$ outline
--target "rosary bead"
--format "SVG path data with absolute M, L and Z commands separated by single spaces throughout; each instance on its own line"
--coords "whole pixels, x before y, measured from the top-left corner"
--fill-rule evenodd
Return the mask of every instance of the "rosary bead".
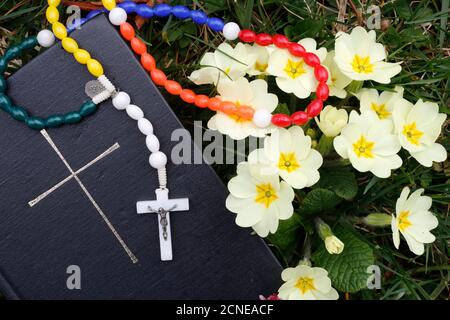
M 313 118 L 319 115 L 322 110 L 323 106 L 323 104 L 321 100 L 316 99 L 312 101 L 311 101 L 307 107 L 307 109 L 306 111 L 309 117 L 312 118 Z
M 102 12 L 101 10 L 93 10 L 91 11 L 87 14 L 85 18 L 88 20 L 92 19 L 93 18 Z
M 97 77 L 101 76 L 104 72 L 102 65 L 96 60 L 94 59 L 89 59 L 87 62 L 88 71 L 94 76 Z
M 278 127 L 286 127 L 290 125 L 291 125 L 291 120 L 289 116 L 285 114 L 274 114 L 276 115 L 272 115 L 272 123 Z
M 141 133 L 145 135 L 149 135 L 153 134 L 153 126 L 149 120 L 145 118 L 142 118 L 138 120 L 138 127 Z
M 49 0 L 47 1 L 48 5 L 48 6 L 52 6 L 57 7 L 60 3 L 61 0 Z
M 112 103 L 115 108 L 119 110 L 124 110 L 129 104 L 130 106 L 131 99 L 129 95 L 125 92 L 121 91 L 114 96 L 112 100 Z
M 195 102 L 195 94 L 192 90 L 188 89 L 183 89 L 181 93 L 180 94 L 181 99 L 185 102 L 190 104 Z
M 3 74 L 6 70 L 8 63 L 4 58 L 5 57 L 0 57 L 0 73 Z
M 256 33 L 253 31 L 247 29 L 245 30 L 240 31 L 239 36 L 242 42 L 252 43 L 253 42 L 256 40 Z
M 144 114 L 141 108 L 135 105 L 131 104 L 126 107 L 126 112 L 130 118 L 131 118 L 134 120 L 139 120 L 139 119 L 144 117 Z
M 252 121 L 257 127 L 262 128 L 268 127 L 271 123 L 271 119 L 272 117 L 271 113 L 266 110 L 262 109 L 260 109 L 255 111 Z
M 37 44 L 38 46 L 38 42 L 36 37 L 29 37 L 22 41 L 21 45 L 20 43 L 20 48 L 23 50 L 28 50 L 34 48 Z
M 290 117 L 293 124 L 298 125 L 303 125 L 307 123 L 309 119 L 308 114 L 304 111 L 296 111 L 298 112 L 294 112 Z
M 329 89 L 328 85 L 324 82 L 320 82 L 316 89 L 316 94 L 317 98 L 323 101 L 327 100 L 329 96 Z
M 154 13 L 153 8 L 145 4 L 139 4 L 136 8 L 136 14 L 142 17 L 147 19 L 153 17 Z
M 145 43 L 143 41 L 136 37 L 134 37 L 131 41 L 131 46 L 133 50 L 136 54 L 141 55 L 146 52 L 147 52 L 147 48 Z
M 194 103 L 197 107 L 202 108 L 206 108 L 208 106 L 209 102 L 209 97 L 205 95 L 196 95 L 195 98 Z
M 43 119 L 36 117 L 30 117 L 26 119 L 25 122 L 29 127 L 35 130 L 41 130 L 45 128 L 45 123 Z
M 241 118 L 247 120 L 252 120 L 253 116 L 255 112 L 254 109 L 248 106 L 240 106 L 237 111 L 237 115 Z
M 0 94 L 4 93 L 7 89 L 7 84 L 6 79 L 2 76 L 0 76 Z
M 153 71 L 156 67 L 156 62 L 152 55 L 148 53 L 145 53 L 141 55 L 141 63 L 145 70 L 149 71 Z
M 9 112 L 14 119 L 18 121 L 23 122 L 28 118 L 28 114 L 25 109 L 22 108 L 17 106 L 12 106 L 14 107 L 11 107 Z
M 127 13 L 124 9 L 120 7 L 116 7 L 110 11 L 108 17 L 110 21 L 113 25 L 119 26 L 127 21 Z
M 55 128 L 60 126 L 64 123 L 64 119 L 63 116 L 59 115 L 52 115 L 54 116 L 49 116 L 45 121 L 45 126 L 51 128 Z
M 224 27 L 224 23 L 222 19 L 213 17 L 207 19 L 207 25 L 214 31 L 218 32 L 222 31 Z
M 67 37 L 67 30 L 65 26 L 61 23 L 59 22 L 54 22 L 52 26 L 52 30 L 54 34 L 56 37 L 57 38 L 61 40 Z
M 200 10 L 192 10 L 190 14 L 193 21 L 197 24 L 201 25 L 206 23 L 208 19 L 208 17 L 205 12 L 204 12 Z
M 121 34 L 127 41 L 131 41 L 135 36 L 135 31 L 133 27 L 127 22 L 120 24 L 120 30 Z
M 7 61 L 10 61 L 19 57 L 22 52 L 22 51 L 18 45 L 13 45 L 15 46 L 11 46 L 8 50 L 7 49 L 4 55 L 4 59 Z
M 220 109 L 221 100 L 218 98 L 214 97 L 209 99 L 208 107 L 210 110 L 217 111 Z
M 305 53 L 304 57 L 303 57 L 306 63 L 307 64 L 312 67 L 314 68 L 318 68 L 316 67 L 320 66 L 320 61 L 319 57 L 315 54 L 310 52 L 306 52 L 308 53 Z
M 289 39 L 285 36 L 280 34 L 277 34 L 272 37 L 273 42 L 276 47 L 284 49 L 284 48 L 288 48 L 288 47 L 290 43 Z
M 81 106 L 79 112 L 82 117 L 85 117 L 92 114 L 97 110 L 97 106 L 94 102 L 90 101 L 87 101 Z
M 114 9 L 120 8 L 124 10 L 127 14 L 131 14 L 134 13 L 137 7 L 137 5 L 135 2 L 131 1 L 126 1 L 128 2 L 121 2 L 117 7 L 110 11 L 116 10 Z
M 78 45 L 76 41 L 72 38 L 71 37 L 67 37 L 63 39 L 61 43 L 64 50 L 68 52 L 69 53 L 74 53 L 77 49 L 78 51 Z
M 110 11 L 116 7 L 116 1 L 114 0 L 102 0 L 102 3 L 105 9 L 109 11 Z
M 261 33 L 256 36 L 255 41 L 258 45 L 263 46 L 267 46 L 273 43 L 272 36 L 266 33 Z
M 165 84 L 165 87 L 166 91 L 173 95 L 180 95 L 182 89 L 181 85 L 177 82 L 172 80 L 167 80 Z
M 9 111 L 12 106 L 12 103 L 9 97 L 6 95 L 2 93 L 0 93 L 0 109 L 1 109 L 6 112 L 10 112 Z
M 172 8 L 172 13 L 176 18 L 181 19 L 186 19 L 190 17 L 190 9 L 185 6 L 181 5 L 177 5 Z
M 328 72 L 326 68 L 324 66 L 320 65 L 314 69 L 314 73 L 316 78 L 319 82 L 327 82 L 328 78 Z
M 225 24 L 222 31 L 225 38 L 226 39 L 232 41 L 232 40 L 236 40 L 239 36 L 241 30 L 238 24 L 234 22 L 229 22 Z
M 302 57 L 305 55 L 306 51 L 306 50 L 302 45 L 298 43 L 293 42 L 291 43 L 290 43 L 288 47 L 288 51 L 293 55 L 297 57 Z
M 79 122 L 81 119 L 82 118 L 79 112 L 69 112 L 64 115 L 64 122 L 68 124 L 73 124 Z
M 231 102 L 227 101 L 222 101 L 220 105 L 220 109 L 219 110 L 224 113 L 231 116 L 232 115 L 233 115 L 237 112 L 237 108 L 235 104 Z
M 164 86 L 167 79 L 167 78 L 163 71 L 162 71 L 158 69 L 153 69 L 150 74 L 153 81 L 156 85 L 160 86 Z
M 74 52 L 74 56 L 77 62 L 78 62 L 81 64 L 86 64 L 91 57 L 90 54 L 86 50 L 82 49 L 78 49 Z
M 164 168 L 167 163 L 167 157 L 163 152 L 159 151 L 158 152 L 152 153 L 149 157 L 149 162 L 152 167 L 156 169 L 160 169 Z
M 146 136 L 146 145 L 150 152 L 151 151 L 153 153 L 158 152 L 160 147 L 160 143 L 158 139 L 154 134 L 151 134 Z
M 49 23 L 52 24 L 56 22 L 58 22 L 59 18 L 59 13 L 58 9 L 54 6 L 49 6 L 46 11 L 46 17 Z
M 167 4 L 162 3 L 157 5 L 154 8 L 154 14 L 159 17 L 166 17 L 171 14 L 172 8 L 171 6 Z

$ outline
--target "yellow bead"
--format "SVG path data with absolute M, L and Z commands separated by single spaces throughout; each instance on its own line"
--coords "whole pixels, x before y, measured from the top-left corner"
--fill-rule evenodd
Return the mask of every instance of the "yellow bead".
M 48 5 L 48 6 L 52 6 L 56 7 L 60 4 L 60 0 L 49 0 L 47 1 Z
M 62 46 L 66 51 L 70 53 L 74 53 L 78 48 L 78 44 L 77 43 L 74 39 L 70 37 L 67 37 L 62 40 Z
M 49 6 L 46 11 L 46 17 L 49 23 L 53 24 L 59 20 L 59 13 L 56 7 L 54 6 Z
M 106 9 L 110 11 L 116 7 L 116 1 L 114 0 L 102 0 L 103 5 L 105 8 Z
M 74 52 L 74 56 L 77 62 L 78 62 L 81 64 L 86 64 L 91 57 L 90 56 L 89 52 L 83 49 L 78 49 Z
M 59 22 L 55 22 L 52 26 L 52 30 L 56 37 L 61 40 L 67 37 L 67 32 L 66 28 L 63 24 Z
M 96 60 L 94 59 L 89 59 L 87 62 L 87 66 L 88 70 L 92 75 L 96 77 L 100 77 L 104 73 L 102 65 Z

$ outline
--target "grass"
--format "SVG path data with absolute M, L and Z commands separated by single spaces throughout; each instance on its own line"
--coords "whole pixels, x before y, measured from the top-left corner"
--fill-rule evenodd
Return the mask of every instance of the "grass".
M 373 83 L 367 84 L 380 90 L 392 89 L 395 84 L 405 87 L 405 98 L 413 102 L 421 99 L 439 102 L 441 112 L 449 114 L 450 96 L 450 49 L 448 25 L 449 1 L 424 0 L 420 1 L 367 1 L 349 0 L 346 6 L 337 7 L 337 3 L 346 1 L 274 0 L 207 0 L 203 1 L 171 1 L 171 4 L 188 4 L 204 10 L 212 15 L 235 21 L 244 27 L 251 27 L 256 31 L 272 33 L 284 33 L 294 40 L 309 37 L 316 39 L 319 45 L 332 48 L 336 30 L 347 30 L 356 25 L 364 25 L 368 18 L 367 9 L 372 5 L 380 6 L 382 15 L 381 30 L 377 30 L 377 37 L 388 49 L 390 61 L 402 61 L 403 72 L 388 86 Z M 378 179 L 369 174 L 357 174 L 359 189 L 354 201 L 341 203 L 330 213 L 340 217 L 351 215 L 363 216 L 371 212 L 392 212 L 401 188 L 406 185 L 413 188 L 424 187 L 426 194 L 433 198 L 433 212 L 438 216 L 440 225 L 434 232 L 437 238 L 436 242 L 428 246 L 423 256 L 416 257 L 406 250 L 404 242 L 399 252 L 393 247 L 390 231 L 385 229 L 375 230 L 356 225 L 358 232 L 375 251 L 377 264 L 382 268 L 382 290 L 365 290 L 349 295 L 350 299 L 449 299 L 449 283 L 450 277 L 449 252 L 450 222 L 448 216 L 448 206 L 450 202 L 449 167 L 448 162 L 425 168 L 412 159 L 408 159 L 389 179 Z M 147 21 L 139 30 L 139 36 L 148 43 L 160 66 L 174 79 L 179 79 L 183 86 L 193 87 L 186 77 L 196 68 L 200 55 L 215 48 L 223 40 L 220 36 L 206 28 L 173 19 Z M 16 42 L 26 35 L 36 34 L 46 24 L 44 17 L 46 0 L 8 0 L 0 2 L 0 47 Z M 193 120 L 207 120 L 211 115 L 211 111 L 192 108 L 179 108 L 183 105 L 176 98 L 166 96 L 171 105 L 185 126 L 192 129 Z M 301 255 L 304 238 L 300 237 L 294 249 L 288 252 L 274 246 L 274 251 L 285 265 L 294 265 Z M 270 91 L 280 94 L 290 111 L 304 109 L 300 100 L 284 97 L 272 84 Z M 214 167 L 225 183 L 235 174 L 235 166 L 222 165 Z M 355 97 L 342 101 L 330 98 L 330 103 L 337 106 L 357 106 Z M 444 128 L 440 141 L 448 150 L 450 145 L 448 122 Z M 195 89 L 208 95 L 215 91 L 213 87 L 202 86 Z M 408 155 L 402 152 L 402 158 L 407 159 Z M 299 191 L 299 200 L 304 195 Z M 14 72 L 14 65 L 9 71 Z

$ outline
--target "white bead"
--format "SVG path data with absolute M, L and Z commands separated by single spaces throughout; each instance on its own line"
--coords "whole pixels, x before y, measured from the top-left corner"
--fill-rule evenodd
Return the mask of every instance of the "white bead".
M 138 127 L 142 134 L 143 133 L 145 135 L 149 135 L 153 134 L 153 126 L 149 120 L 145 118 L 142 118 L 138 120 Z
M 130 117 L 135 120 L 138 120 L 144 117 L 144 114 L 141 108 L 135 105 L 131 105 L 133 104 L 126 106 L 126 111 L 129 117 Z
M 263 109 L 262 109 L 255 111 L 255 112 L 253 116 L 253 122 L 256 126 L 260 128 L 264 128 L 270 125 L 272 116 L 271 113 Z
M 116 109 L 121 110 L 125 109 L 125 108 L 130 104 L 131 100 L 130 96 L 125 92 L 119 92 L 112 100 L 113 105 Z
M 146 144 L 148 149 L 153 153 L 158 152 L 160 147 L 160 144 L 158 139 L 155 135 L 151 134 L 152 135 L 147 135 L 146 140 Z
M 49 30 L 45 30 L 47 29 L 43 30 L 42 30 L 38 33 L 37 38 L 39 45 L 43 47 L 49 47 L 53 45 L 55 41 L 55 37 L 53 33 Z
M 116 90 L 114 86 L 111 82 L 105 75 L 102 75 L 96 79 L 105 87 L 108 92 L 112 93 Z
M 127 21 L 127 14 L 125 10 L 119 7 L 116 7 L 109 12 L 109 18 L 110 22 L 114 25 L 119 26 L 123 23 Z
M 223 33 L 224 37 L 228 40 L 234 40 L 238 38 L 240 32 L 240 28 L 238 24 L 234 22 L 229 22 L 225 24 L 223 28 Z
M 152 153 L 149 158 L 149 162 L 152 167 L 156 169 L 159 169 L 164 168 L 167 162 L 167 158 L 165 154 L 163 152 L 157 151 L 159 152 Z

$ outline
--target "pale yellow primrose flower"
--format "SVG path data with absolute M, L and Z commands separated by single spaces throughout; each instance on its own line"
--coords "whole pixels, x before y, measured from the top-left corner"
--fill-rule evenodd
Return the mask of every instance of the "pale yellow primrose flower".
M 345 109 L 338 109 L 328 104 L 322 111 L 319 116 L 319 118 L 315 117 L 315 120 L 320 130 L 328 137 L 334 137 L 340 134 L 343 128 L 347 125 L 348 121 L 348 115 Z
M 393 117 L 396 133 L 402 147 L 408 151 L 420 164 L 427 167 L 431 167 L 433 162 L 442 162 L 446 160 L 447 156 L 446 150 L 441 144 L 435 143 L 442 130 L 442 126 L 446 119 L 446 114 L 439 113 L 439 108 L 437 104 L 432 102 L 425 102 L 420 100 L 414 105 L 403 98 L 403 102 L 398 104 L 393 112 Z
M 335 55 L 334 59 L 341 72 L 351 79 L 360 81 L 367 80 L 373 80 L 380 83 L 390 83 L 391 79 L 401 71 L 401 66 L 397 63 L 390 63 L 383 61 L 387 58 L 384 46 L 380 43 L 376 43 L 376 34 L 374 30 L 368 32 L 363 28 L 358 26 L 353 29 L 350 34 L 339 32 L 336 34 L 335 47 Z
M 293 213 L 293 209 L 292 202 L 294 198 L 294 190 L 285 182 L 280 182 L 278 175 L 261 174 L 261 168 L 257 165 L 253 165 L 246 162 L 241 162 L 237 168 L 237 176 L 231 179 L 228 184 L 228 188 L 230 193 L 226 200 L 226 208 L 232 212 L 236 213 L 236 225 L 243 227 L 252 227 L 257 234 L 262 237 L 266 237 L 269 233 L 275 233 L 278 228 L 279 220 L 285 220 L 290 218 Z
M 273 132 L 271 136 L 267 136 L 264 141 L 264 148 L 258 149 L 250 153 L 248 159 L 249 163 L 257 163 L 263 165 L 262 170 L 264 174 L 277 174 L 293 188 L 298 189 L 309 187 L 316 183 L 320 177 L 318 170 L 323 162 L 323 158 L 319 152 L 311 148 L 311 138 L 305 135 L 301 127 L 294 126 L 288 129 L 280 128 Z
M 240 78 L 235 81 L 221 81 L 218 86 L 219 98 L 223 101 L 229 101 L 235 103 L 237 107 L 242 106 L 248 106 L 254 109 L 255 111 L 263 109 L 270 113 L 274 111 L 278 104 L 278 97 L 274 94 L 268 93 L 268 85 L 266 81 L 261 79 L 254 80 L 250 82 L 245 78 Z M 262 137 L 276 129 L 272 124 L 265 128 L 259 128 L 250 120 L 243 119 L 236 115 L 231 116 L 219 111 L 208 121 L 207 127 L 212 130 L 217 130 L 223 134 L 227 135 L 233 139 L 240 140 L 249 136 Z
M 407 186 L 402 190 L 401 194 L 396 203 L 396 214 L 392 216 L 391 229 L 392 227 L 394 245 L 398 250 L 400 243 L 400 232 L 405 239 L 410 250 L 417 255 L 422 255 L 424 252 L 424 243 L 431 243 L 435 241 L 435 236 L 430 231 L 438 226 L 438 220 L 429 210 L 432 204 L 432 198 L 427 196 L 421 196 L 425 189 L 419 189 L 414 192 L 408 197 L 410 190 Z
M 396 106 L 402 103 L 404 89 L 400 86 L 396 86 L 393 92 L 388 91 L 384 91 L 380 93 L 375 89 L 370 89 L 364 88 L 359 91 L 356 95 L 360 102 L 360 113 L 374 112 L 380 120 L 387 120 L 392 121 L 392 113 Z
M 246 73 L 252 76 L 263 75 L 267 74 L 268 64 L 270 53 L 275 49 L 274 46 L 260 46 L 256 44 L 251 45 L 247 44 L 245 45 L 246 47 L 248 56 L 251 63 Z
M 335 96 L 342 99 L 347 96 L 347 91 L 344 89 L 353 81 L 342 73 L 334 60 L 335 55 L 335 51 L 333 50 L 328 52 L 324 61 L 323 60 L 323 64 L 329 72 L 329 76 L 327 82 L 329 89 L 329 96 Z
M 349 124 L 342 130 L 341 135 L 334 138 L 333 144 L 336 151 L 339 155 L 345 159 L 349 159 L 353 167 L 360 172 L 365 172 L 369 171 L 379 178 L 388 178 L 391 174 L 391 170 L 399 168 L 402 164 L 402 160 L 397 154 L 401 147 L 397 137 L 392 133 L 393 129 L 393 122 L 379 120 L 375 113 L 367 113 L 360 115 L 355 111 L 350 112 Z
M 245 44 L 239 43 L 233 48 L 229 43 L 223 43 L 213 52 L 209 52 L 204 55 L 199 64 L 204 67 L 191 73 L 191 74 L 188 78 L 197 85 L 208 84 L 213 84 L 217 85 L 221 81 L 237 80 L 239 78 L 244 76 L 252 63 L 252 62 L 248 55 Z
M 314 75 L 314 69 L 306 64 L 302 58 L 299 58 L 292 55 L 286 50 L 277 48 L 271 53 L 268 64 L 267 73 L 276 77 L 276 83 L 280 89 L 287 93 L 292 93 L 302 99 L 310 96 L 311 92 L 315 92 L 318 83 Z M 315 39 L 307 38 L 297 42 L 303 45 L 308 52 L 316 53 L 322 63 L 326 56 L 326 48 L 315 49 L 317 45 Z
M 336 290 L 331 285 L 331 281 L 326 270 L 322 268 L 312 267 L 305 265 L 300 265 L 294 268 L 287 268 L 281 273 L 282 280 L 286 282 L 279 288 L 278 296 L 283 300 L 337 300 L 339 296 Z

